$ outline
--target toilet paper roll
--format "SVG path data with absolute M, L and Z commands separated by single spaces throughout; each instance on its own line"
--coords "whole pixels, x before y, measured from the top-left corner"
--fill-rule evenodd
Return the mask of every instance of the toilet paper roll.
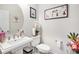
M 32 31 L 32 33 L 35 37 L 35 30 L 37 29 L 33 28 Z
M 61 44 L 60 41 L 57 41 L 57 46 L 59 49 Z
M 61 41 L 57 41 L 57 47 L 61 49 L 63 49 L 63 42 Z

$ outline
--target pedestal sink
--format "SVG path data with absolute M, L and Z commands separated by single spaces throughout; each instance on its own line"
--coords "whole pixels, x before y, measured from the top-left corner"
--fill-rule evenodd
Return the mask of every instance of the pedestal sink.
M 21 37 L 16 39 L 10 38 L 12 39 L 5 44 L 1 46 L 0 47 L 0 53 L 4 53 L 15 50 L 20 50 L 21 49 L 22 50 L 25 46 L 26 48 L 27 43 L 29 43 L 34 39 L 27 37 L 22 37 L 24 38 Z

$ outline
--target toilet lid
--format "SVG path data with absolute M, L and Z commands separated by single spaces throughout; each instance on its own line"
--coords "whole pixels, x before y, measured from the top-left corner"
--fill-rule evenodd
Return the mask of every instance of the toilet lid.
M 44 44 L 39 44 L 41 45 L 37 45 L 37 48 L 40 50 L 49 51 L 50 49 L 50 47 L 48 45 Z

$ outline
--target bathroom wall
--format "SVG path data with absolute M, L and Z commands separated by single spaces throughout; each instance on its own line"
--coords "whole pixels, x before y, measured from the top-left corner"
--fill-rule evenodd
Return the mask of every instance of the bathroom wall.
M 0 4 L 0 10 L 7 11 L 9 12 L 9 20 L 8 24 L 9 22 L 9 27 L 10 31 L 12 34 L 16 33 L 17 29 L 21 29 L 24 21 L 23 14 L 21 8 L 16 4 Z M 16 22 L 14 17 L 18 17 L 18 22 Z
M 28 36 L 32 36 L 32 32 L 33 22 L 38 20 L 38 5 L 36 4 L 19 4 L 19 5 L 22 9 L 24 17 L 24 21 L 23 28 L 22 29 L 26 32 L 24 33 Z M 37 13 L 36 12 L 37 16 L 36 19 L 30 18 L 30 7 L 31 7 L 35 8 Z
M 39 23 L 41 24 L 42 28 L 42 38 L 44 42 L 45 43 L 49 45 L 52 49 L 54 53 L 73 53 L 66 45 L 66 44 L 69 39 L 67 38 L 67 34 L 70 32 L 74 32 L 79 33 L 79 25 L 78 27 L 79 23 L 79 5 L 75 4 L 77 5 L 73 4 L 69 5 L 68 11 L 69 9 L 69 14 L 68 18 L 53 19 L 49 20 L 44 20 L 44 10 L 49 9 L 47 8 L 52 8 L 60 5 L 56 4 L 40 4 L 39 7 L 39 12 L 38 10 L 39 14 Z M 61 49 L 57 46 L 56 41 L 56 40 L 59 41 L 63 41 L 64 44 L 63 49 Z

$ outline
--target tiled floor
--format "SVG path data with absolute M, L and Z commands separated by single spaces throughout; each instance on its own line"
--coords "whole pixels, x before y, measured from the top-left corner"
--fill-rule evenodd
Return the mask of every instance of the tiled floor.
M 34 49 L 28 52 L 24 50 L 23 49 L 23 54 L 45 54 L 40 52 L 39 53 L 38 49 L 34 48 Z M 46 54 L 53 54 L 52 51 L 48 53 Z

